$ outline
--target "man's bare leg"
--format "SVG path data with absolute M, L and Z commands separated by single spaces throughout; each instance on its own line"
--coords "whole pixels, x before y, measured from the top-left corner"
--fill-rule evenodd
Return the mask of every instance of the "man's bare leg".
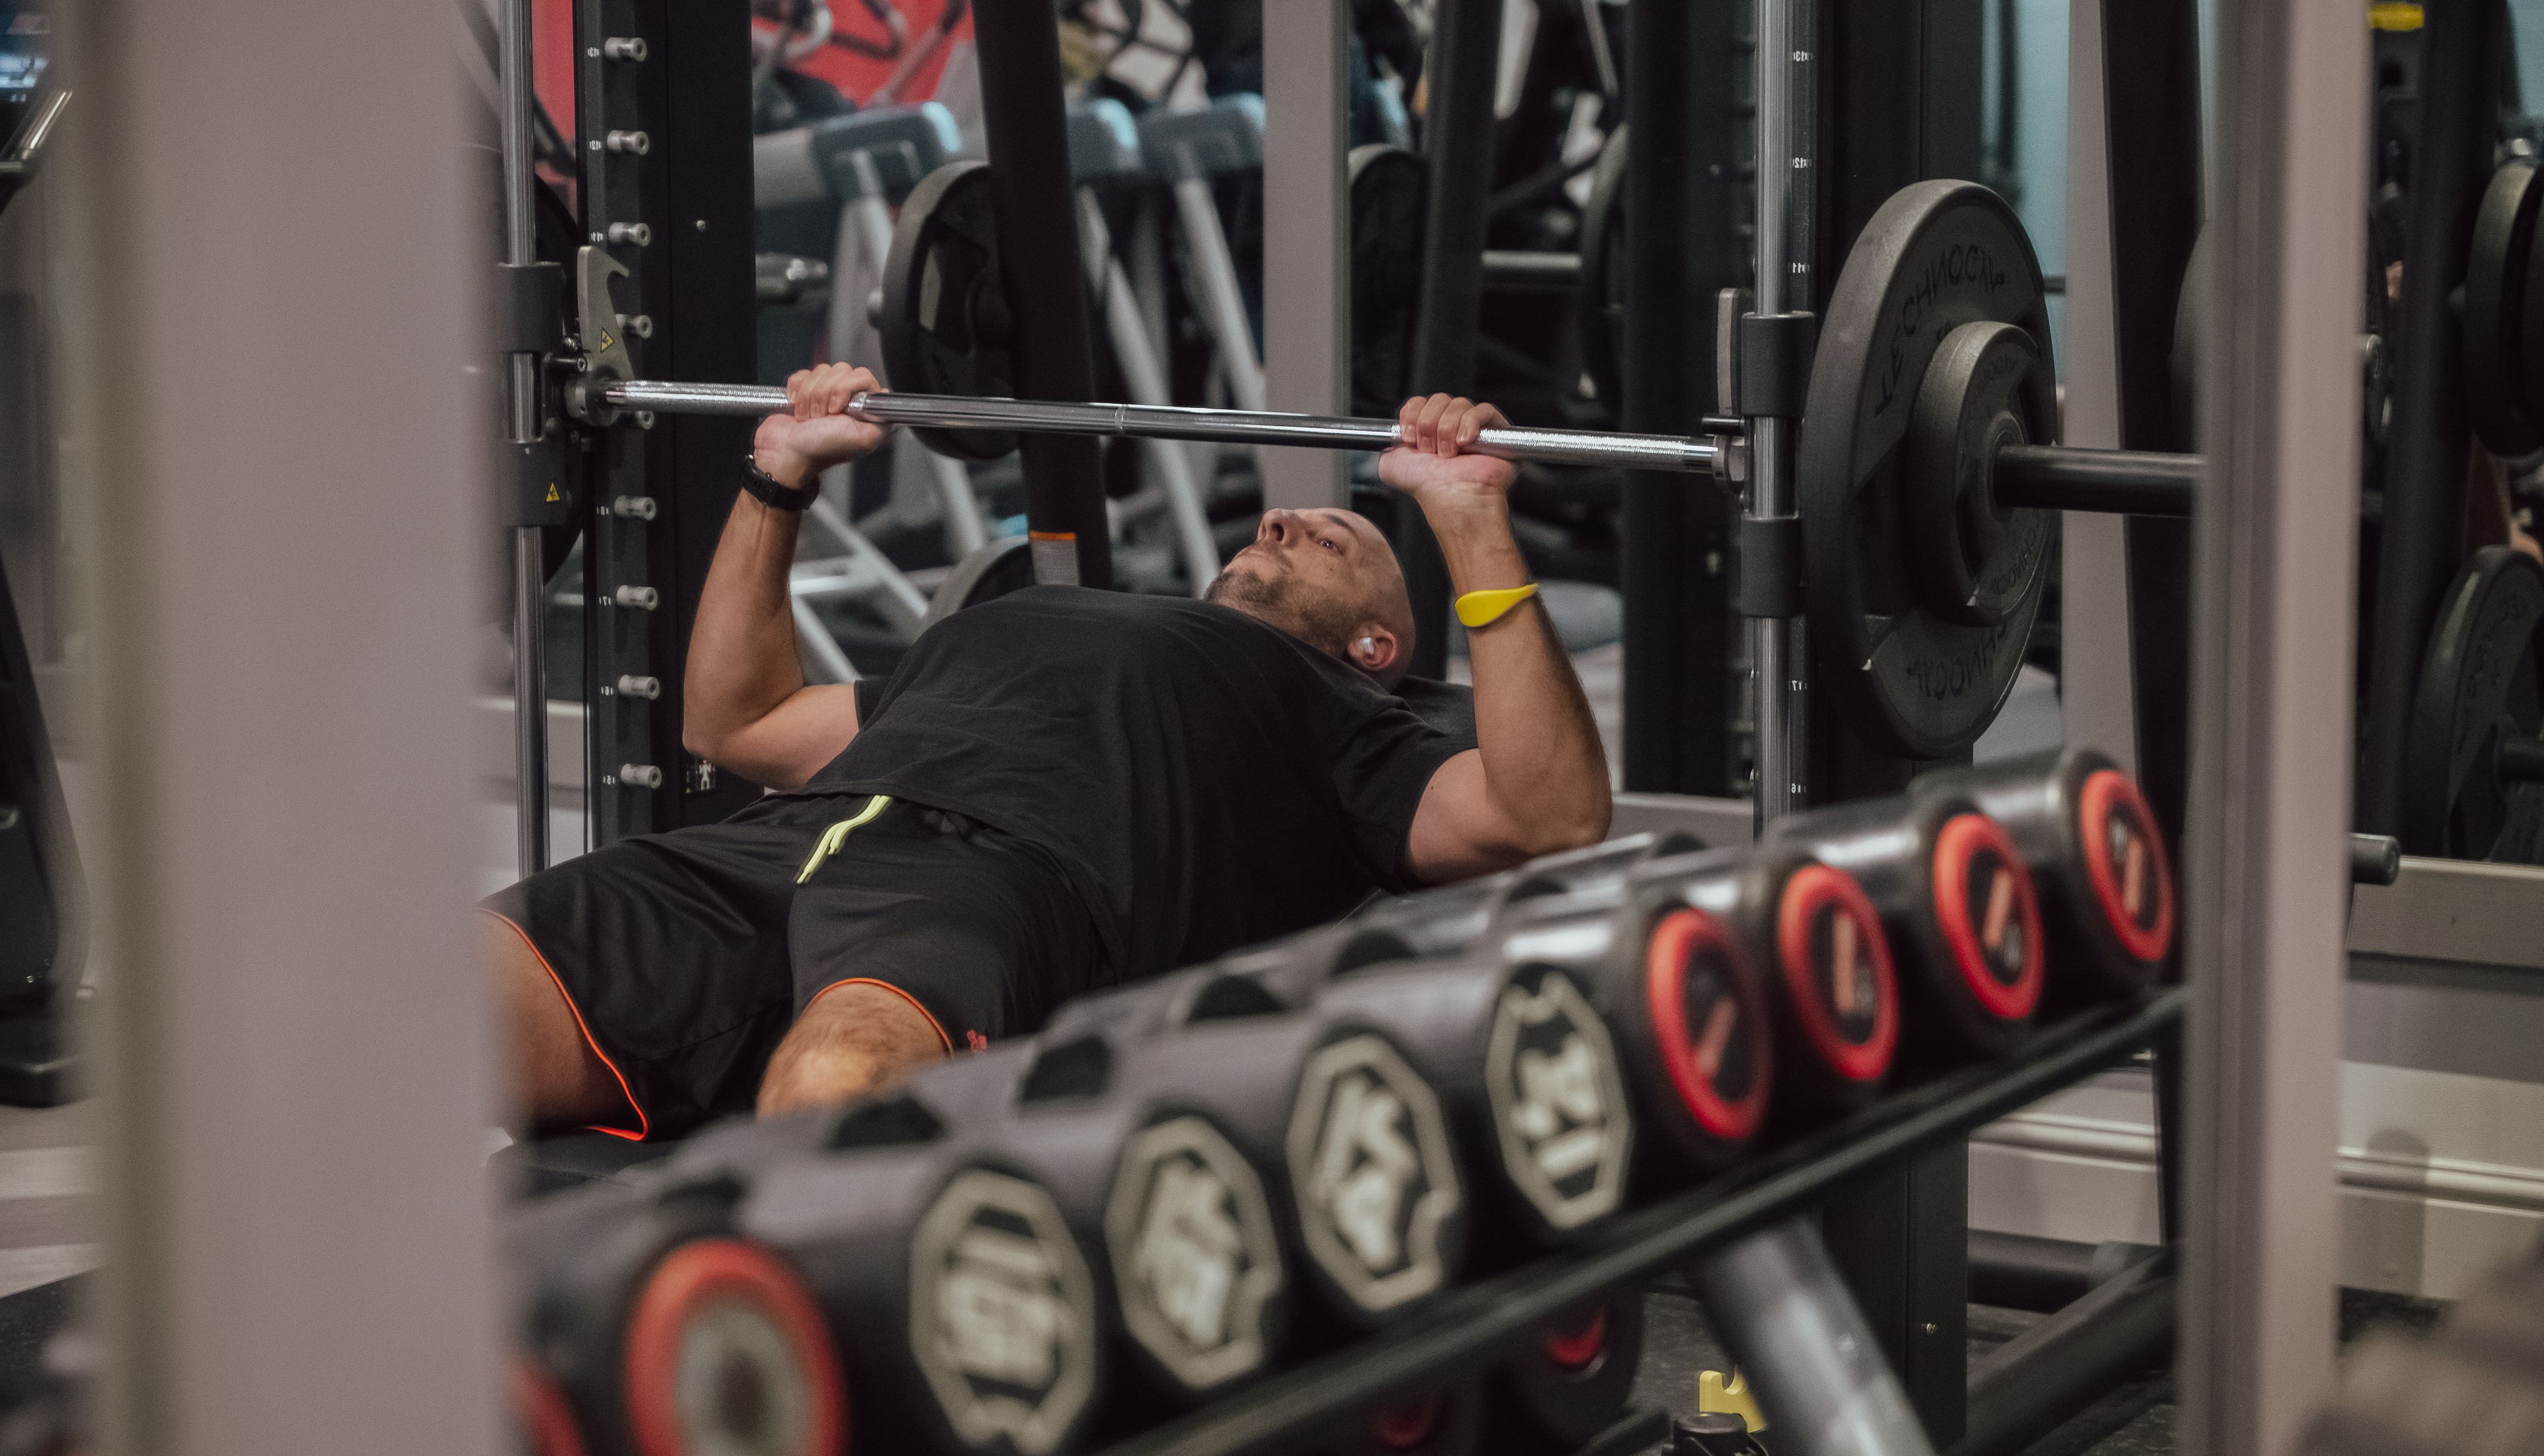
M 505 1051 L 515 1103 L 515 1125 L 623 1124 L 634 1115 L 626 1092 L 584 1036 L 572 1007 L 528 942 L 511 924 L 493 916 L 480 916 L 482 952 L 495 977 L 505 1021 Z
M 832 988 L 814 1001 L 775 1049 L 761 1083 L 756 1108 L 762 1117 L 835 1103 L 888 1087 L 914 1071 L 946 1056 L 945 1044 L 933 1022 L 903 996 L 877 985 L 847 984 Z

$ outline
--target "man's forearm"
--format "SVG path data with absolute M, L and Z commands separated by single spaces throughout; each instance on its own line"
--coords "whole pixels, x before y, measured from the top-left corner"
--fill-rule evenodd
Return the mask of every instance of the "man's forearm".
M 1488 791 L 1504 815 L 1538 848 L 1603 837 L 1610 821 L 1611 803 L 1605 760 L 1590 707 L 1541 599 L 1531 599 L 1485 627 L 1468 633 L 1479 746 Z M 1527 565 L 1510 530 L 1506 501 L 1497 494 L 1488 498 L 1424 502 L 1425 516 L 1440 543 L 1456 593 L 1514 587 L 1528 581 Z
M 738 491 L 701 593 L 686 663 L 683 737 L 691 752 L 710 756 L 719 741 L 760 719 L 803 686 L 793 626 L 790 579 L 801 516 L 771 509 L 750 495 Z

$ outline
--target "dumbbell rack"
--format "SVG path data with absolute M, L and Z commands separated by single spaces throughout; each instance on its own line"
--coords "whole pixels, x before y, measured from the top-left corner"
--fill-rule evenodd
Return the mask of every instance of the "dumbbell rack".
M 1379 1405 L 1449 1370 L 1468 1368 L 1522 1347 L 1549 1322 L 1618 1289 L 1642 1283 L 1747 1235 L 1809 1211 L 1838 1186 L 1898 1158 L 1948 1142 L 2124 1059 L 2181 1020 L 2188 994 L 2177 986 L 2084 1012 L 2041 1030 L 2017 1054 L 1950 1072 L 1899 1091 L 1849 1118 L 1786 1144 L 1711 1181 L 1625 1215 L 1585 1243 L 1460 1289 L 1403 1324 L 1267 1380 L 1243 1393 L 1106 1448 L 1100 1456 L 1233 1456 L 1284 1449 L 1312 1431 Z

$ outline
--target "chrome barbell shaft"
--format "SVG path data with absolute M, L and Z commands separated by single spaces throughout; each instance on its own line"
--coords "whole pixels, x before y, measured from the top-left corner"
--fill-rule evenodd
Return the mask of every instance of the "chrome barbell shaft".
M 1398 444 L 1399 427 L 1391 420 L 1105 403 L 1078 403 L 870 391 L 853 397 L 848 412 L 875 423 L 948 429 L 1071 434 L 1382 451 Z M 1471 451 L 1512 460 L 1688 472 L 1714 471 L 1721 445 L 1711 439 L 1512 427 L 1485 430 Z M 786 392 L 779 386 L 626 380 L 602 385 L 602 400 L 619 409 L 673 413 L 760 416 L 785 410 Z

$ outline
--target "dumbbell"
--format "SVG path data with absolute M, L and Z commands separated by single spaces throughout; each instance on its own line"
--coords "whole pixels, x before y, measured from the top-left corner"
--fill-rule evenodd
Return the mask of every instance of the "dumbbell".
M 1661 835 L 1640 834 L 1536 859 L 1513 870 L 1444 888 L 1380 902 L 1356 914 L 1349 923 L 1387 929 L 1397 932 L 1419 953 L 1429 954 L 1463 950 L 1482 941 L 1509 903 L 1550 894 L 1575 893 L 1602 885 L 1620 885 L 1634 866 L 1653 857 L 1666 857 L 1706 848 L 1699 838 L 1678 832 Z
M 1769 1108 L 1774 1060 L 1770 994 L 1733 927 L 1717 913 L 1694 909 L 1678 895 L 1675 878 L 1658 890 L 1635 885 L 1593 885 L 1577 893 L 1535 896 L 1512 905 L 1493 936 L 1500 956 L 1510 967 L 1561 968 L 1581 984 L 1609 1025 L 1639 1116 L 1641 1177 L 1649 1184 L 1669 1186 L 1735 1161 L 1759 1132 Z M 1736 851 L 1679 857 L 1662 863 L 1707 866 L 1726 873 L 1740 861 Z
M 669 1161 L 667 1177 L 718 1182 L 735 1192 L 732 1243 L 764 1251 L 800 1275 L 821 1329 L 835 1342 L 852 1392 L 853 1450 L 1049 1456 L 1074 1446 L 1105 1386 L 1104 1315 L 1089 1258 L 1050 1193 L 974 1132 L 1009 1092 L 1013 1070 L 964 1058 L 892 1093 L 829 1111 L 711 1129 Z M 630 1414 L 660 1411 L 675 1438 L 638 1446 L 643 1456 L 714 1456 L 731 1450 L 836 1453 L 842 1434 L 800 1414 L 832 1410 L 819 1386 L 780 1379 L 790 1367 L 771 1359 L 770 1320 L 740 1321 L 717 1289 L 693 1293 L 667 1259 L 637 1298 L 661 1313 L 629 1331 Z
M 1409 1314 L 1445 1290 L 1464 1257 L 1470 1212 L 1467 1183 L 1439 1096 L 1397 1044 L 1376 1027 L 1308 1011 L 1242 1011 L 1268 1002 L 1259 982 L 1222 973 L 1244 989 L 1202 985 L 1182 989 L 1163 1019 L 1129 1054 L 1140 1094 L 1212 1119 L 1263 1178 L 1284 1230 L 1301 1254 L 1302 1321 L 1319 1341 L 1345 1329 L 1373 1328 Z
M 508 1397 L 512 1415 L 516 1450 L 526 1456 L 589 1456 L 578 1416 L 553 1375 L 526 1356 L 516 1353 L 508 1363 Z
M 2176 897 L 2163 837 L 2152 809 L 2134 782 L 2104 756 L 2090 749 L 2073 748 L 1926 775 L 1916 786 L 1917 793 L 1964 795 L 2003 827 L 2032 874 L 2056 964 L 2043 997 L 2054 1009 L 2135 994 L 2159 978 L 2173 950 Z
M 1469 1456 L 1484 1448 L 1486 1404 L 1481 1382 L 1471 1376 L 1381 1403 L 1374 1408 L 1341 1417 L 1304 1443 L 1316 1456 Z
M 585 1432 L 593 1449 L 677 1456 L 744 1448 L 779 1456 L 833 1456 L 846 1436 L 848 1408 L 837 1347 L 803 1272 L 784 1253 L 739 1230 L 734 1211 L 744 1185 L 725 1172 L 687 1170 L 582 1188 L 523 1204 L 508 1216 L 503 1237 L 508 1265 L 515 1271 L 521 1346 L 517 1404 L 540 1456 L 575 1450 Z M 707 1338 L 689 1339 L 692 1327 L 709 1331 Z
M 1501 1449 L 1515 1453 L 1573 1453 L 1613 1425 L 1625 1414 L 1632 1390 L 1644 1340 L 1643 1301 L 1639 1289 L 1629 1289 L 1541 1329 L 1526 1352 L 1500 1361 L 1486 1385 L 1486 1418 L 1501 1439 Z
M 1476 1254 L 1499 1258 L 1580 1237 L 1624 1206 L 1635 1135 L 1635 1116 L 1611 1031 L 1581 984 L 1558 966 L 1506 964 L 1487 950 L 1465 955 L 1344 964 L 1314 978 L 1282 971 L 1288 993 L 1327 1022 L 1378 1028 L 1399 1049 L 1439 1096 L 1476 1194 L 1471 1228 Z
M 2035 885 L 2011 836 L 1967 795 L 1939 787 L 1916 796 L 1851 803 L 1792 816 L 1777 823 L 1771 838 L 1852 875 L 1877 912 L 1909 987 L 1903 1002 L 1903 1043 L 1922 1061 L 1947 1061 L 2001 1054 L 2021 1040 L 2040 1000 L 2048 958 Z
M 1870 1100 L 1883 1089 L 1896 1053 L 1901 1013 L 1899 976 L 1878 913 L 1855 876 L 1790 844 L 1771 843 L 1749 849 L 1648 864 L 1636 877 L 1635 892 L 1645 907 L 1702 911 L 1705 923 L 1663 914 L 1657 925 L 1672 926 L 1702 953 L 1716 955 L 1715 937 L 1745 949 L 1769 987 L 1774 1028 L 1775 1109 L 1779 1118 L 1795 1124 L 1851 1110 Z
M 1012 1091 L 976 1107 L 980 1140 L 990 1155 L 1043 1186 L 1091 1257 L 1099 1286 L 1110 1291 L 1107 1310 L 1117 1357 L 1149 1399 L 1182 1407 L 1227 1392 L 1266 1370 L 1281 1351 L 1288 1330 L 1291 1277 L 1264 1180 L 1209 1116 L 1164 1102 L 1135 1073 L 1139 1043 L 1111 1029 L 1006 1045 L 921 1074 L 916 1086 L 947 1078 L 1000 1078 Z

